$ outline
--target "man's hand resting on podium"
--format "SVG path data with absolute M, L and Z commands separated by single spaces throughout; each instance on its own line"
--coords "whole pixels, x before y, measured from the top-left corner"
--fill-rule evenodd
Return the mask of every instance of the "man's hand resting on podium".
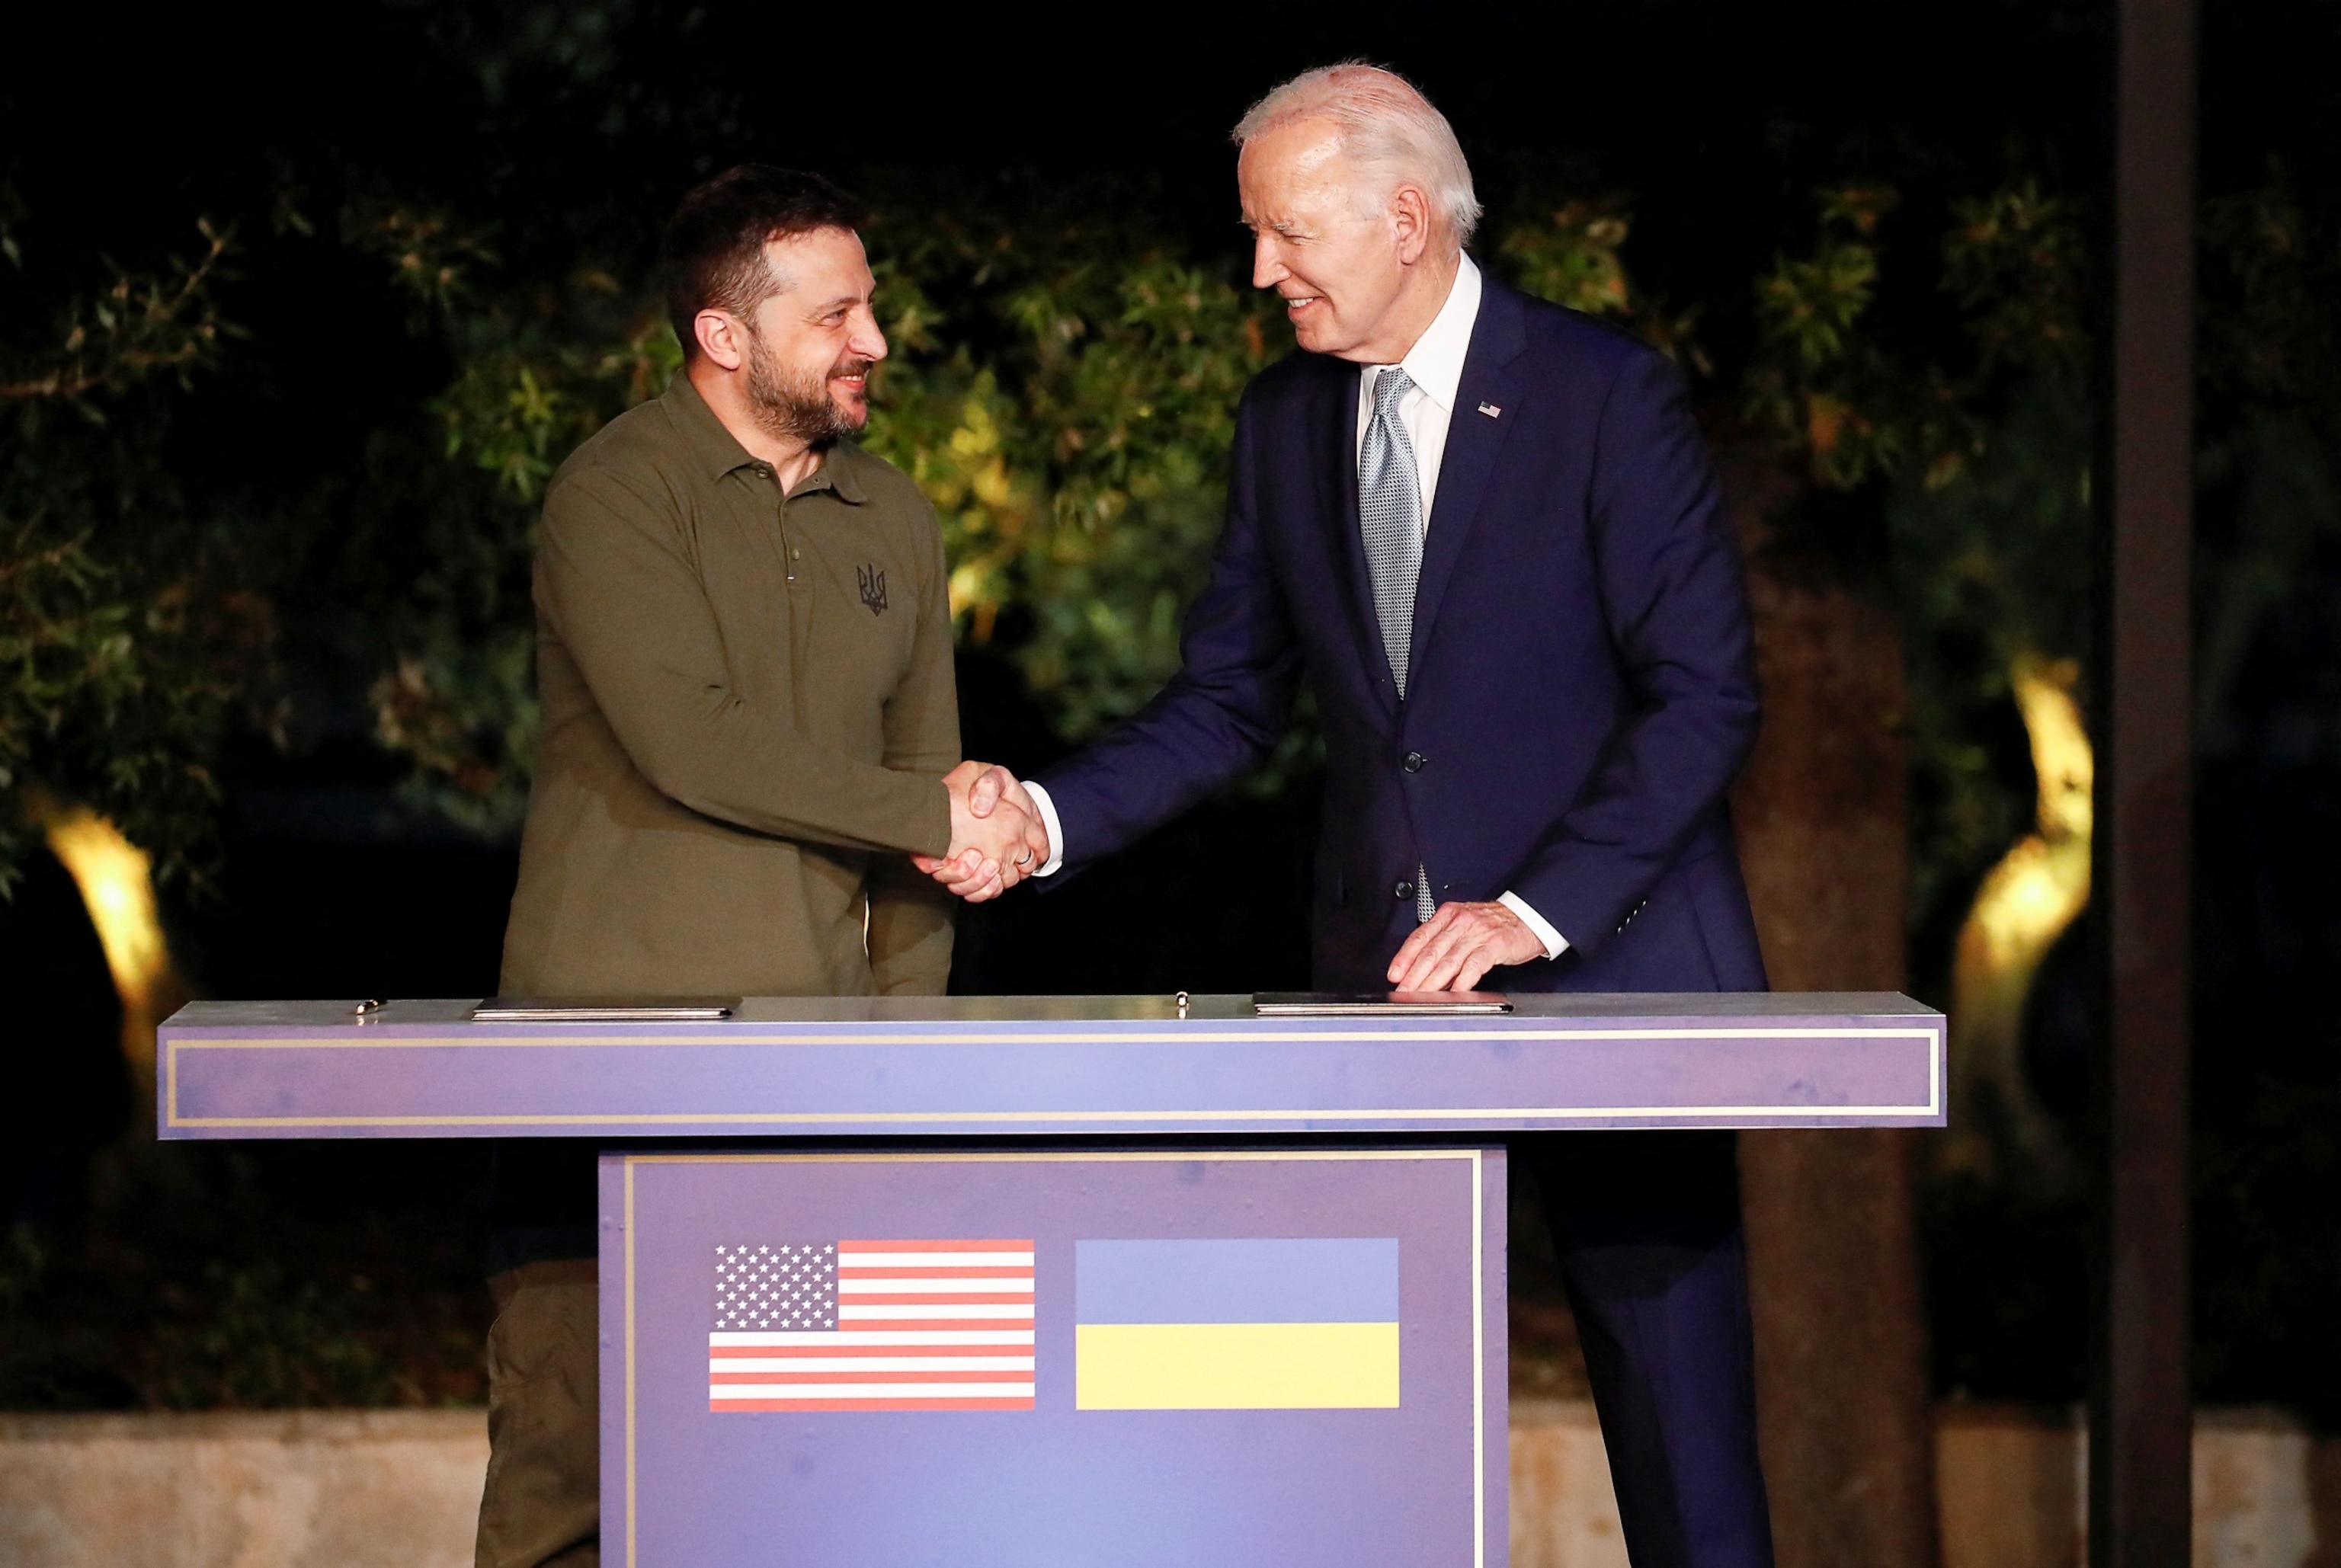
M 1452 902 L 1439 906 L 1433 917 L 1408 937 L 1386 973 L 1395 989 L 1410 991 L 1469 990 L 1493 968 L 1525 963 L 1546 956 L 1545 944 L 1510 908 L 1500 902 Z
M 955 895 L 973 903 L 994 898 L 1035 871 L 1051 856 L 1049 838 L 1023 787 L 1003 769 L 971 760 L 961 763 L 942 779 L 951 799 L 951 842 L 944 857 L 912 856 L 913 863 Z

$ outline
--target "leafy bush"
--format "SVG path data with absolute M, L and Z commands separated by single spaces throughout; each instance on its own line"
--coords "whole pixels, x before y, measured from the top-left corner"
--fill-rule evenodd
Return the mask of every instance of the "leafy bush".
M 217 363 L 232 333 L 214 297 L 233 237 L 204 223 L 197 254 L 150 273 L 112 270 L 98 287 L 50 303 L 18 293 L 18 310 L 0 318 L 0 892 L 12 884 L 48 800 L 62 797 L 92 804 L 154 851 L 165 876 L 200 869 L 218 799 L 215 763 L 226 729 L 239 719 L 268 719 L 239 707 L 269 648 L 272 617 L 258 573 L 232 526 L 191 513 L 163 455 L 174 402 Z M 27 258 L 9 223 L 0 220 L 0 261 L 21 271 Z M 0 190 L 0 215 L 14 205 Z

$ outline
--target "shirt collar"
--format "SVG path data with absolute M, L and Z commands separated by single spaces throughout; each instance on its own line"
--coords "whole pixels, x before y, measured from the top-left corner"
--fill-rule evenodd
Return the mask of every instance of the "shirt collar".
M 1459 267 L 1449 294 L 1438 314 L 1400 363 L 1411 382 L 1452 414 L 1483 291 L 1482 276 L 1469 255 L 1460 255 Z
M 714 483 L 741 468 L 769 471 L 765 465 L 744 448 L 710 409 L 684 370 L 675 372 L 662 399 L 696 468 L 707 482 Z M 865 460 L 858 446 L 840 441 L 826 453 L 822 467 L 797 489 L 798 495 L 830 488 L 844 501 L 858 505 L 867 499 L 857 468 Z
M 861 480 L 861 467 L 870 460 L 856 444 L 841 440 L 831 446 L 825 454 L 822 466 L 792 493 L 798 497 L 823 489 L 832 490 L 841 500 L 858 506 L 866 501 L 866 492 Z

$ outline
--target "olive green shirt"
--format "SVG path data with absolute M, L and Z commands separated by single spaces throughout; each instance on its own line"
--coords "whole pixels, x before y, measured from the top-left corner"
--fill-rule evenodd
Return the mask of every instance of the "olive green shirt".
M 661 396 L 622 415 L 577 449 L 548 487 L 533 579 L 543 728 L 503 960 L 503 990 L 514 996 L 941 994 L 953 939 L 949 898 L 904 858 L 948 848 L 950 806 L 939 778 L 960 759 L 945 561 L 934 512 L 908 478 L 881 460 L 842 442 L 791 493 L 724 429 L 683 373 Z

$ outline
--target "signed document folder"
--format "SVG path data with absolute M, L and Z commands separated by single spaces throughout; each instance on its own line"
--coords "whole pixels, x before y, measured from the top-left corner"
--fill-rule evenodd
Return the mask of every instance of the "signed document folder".
M 495 997 L 483 1000 L 470 1011 L 472 1021 L 515 1023 L 712 1021 L 732 1017 L 742 999 L 737 997 L 610 997 L 554 998 L 522 997 Z
M 1513 1012 L 1512 1004 L 1500 994 L 1483 992 L 1277 992 L 1254 994 L 1254 1013 L 1267 1017 L 1386 1017 L 1503 1015 Z

